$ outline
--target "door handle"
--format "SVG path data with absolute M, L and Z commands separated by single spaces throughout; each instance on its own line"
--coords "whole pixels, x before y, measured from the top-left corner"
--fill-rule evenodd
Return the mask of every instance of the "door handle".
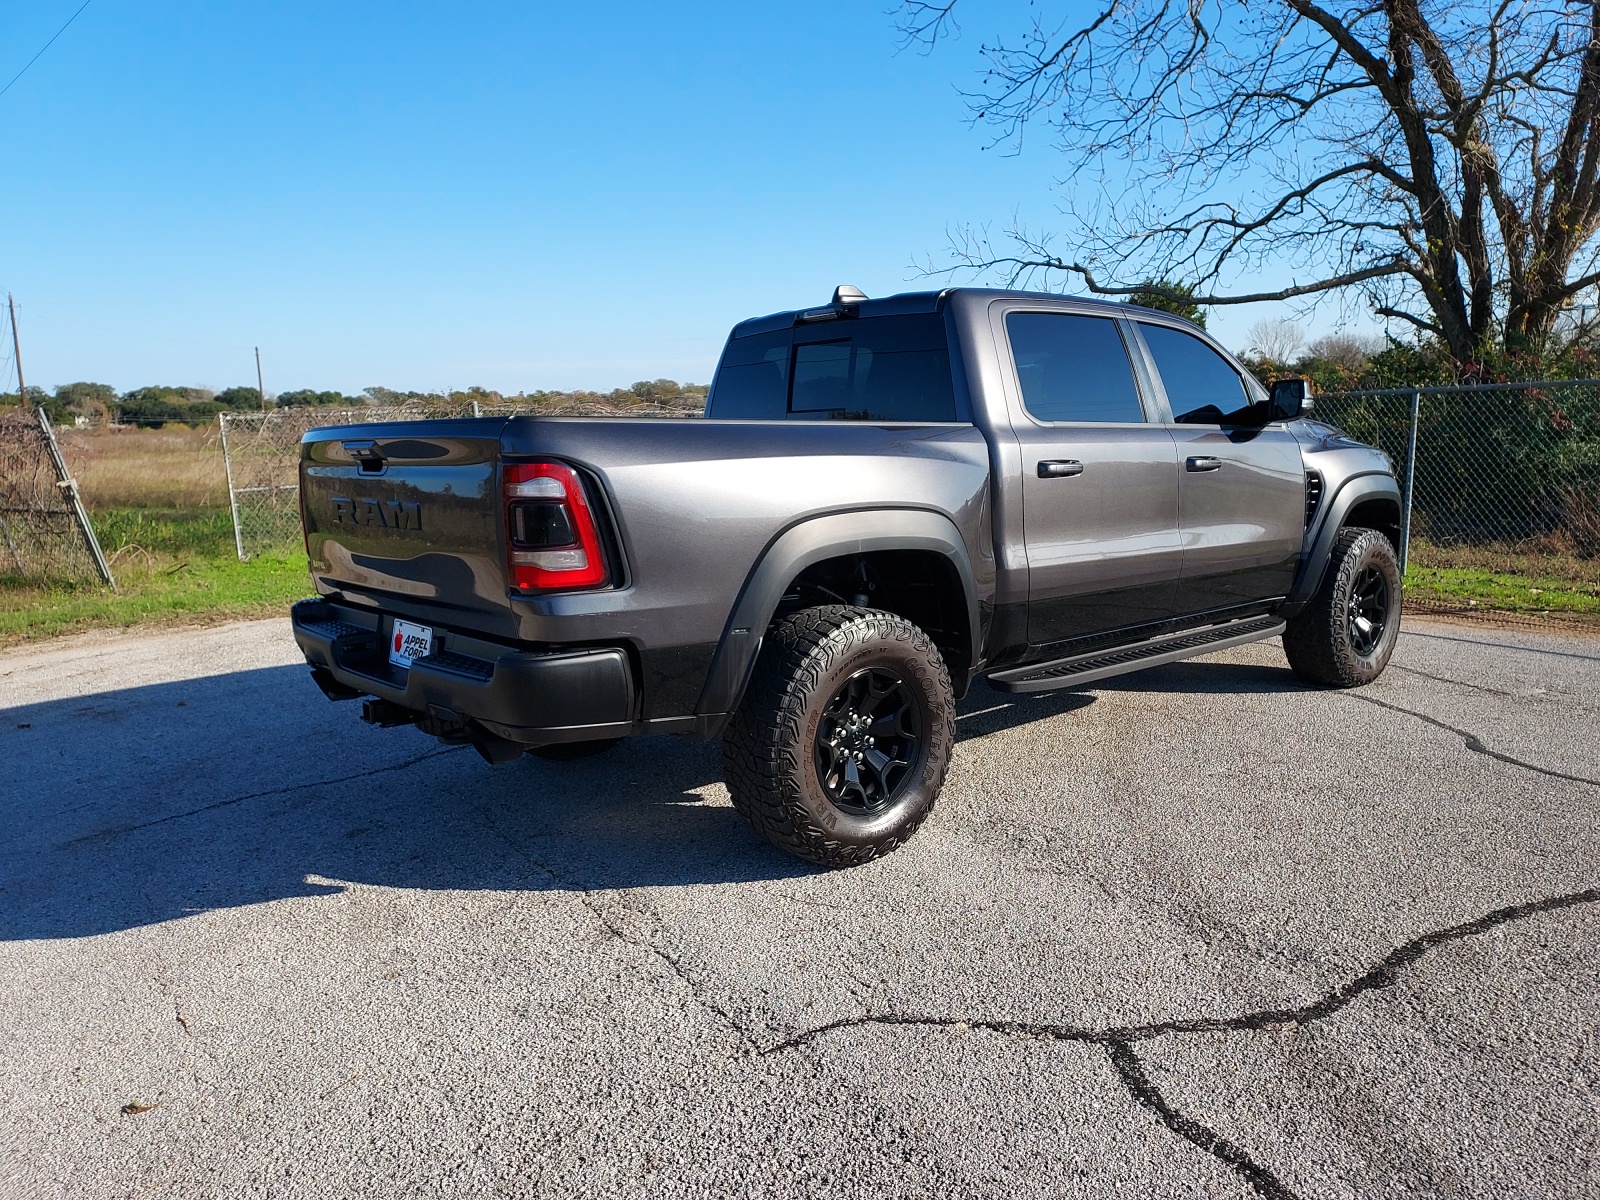
M 1083 473 L 1083 464 L 1078 460 L 1047 460 L 1038 462 L 1037 467 L 1038 477 L 1042 479 L 1075 476 Z
M 1189 456 L 1186 461 L 1186 469 L 1191 472 L 1202 472 L 1219 470 L 1223 464 L 1221 459 L 1213 456 Z

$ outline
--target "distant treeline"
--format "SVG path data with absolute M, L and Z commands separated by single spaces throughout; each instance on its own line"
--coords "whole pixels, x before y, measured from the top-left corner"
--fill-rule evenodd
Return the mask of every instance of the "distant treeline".
M 242 385 L 217 392 L 205 388 L 176 386 L 150 386 L 119 393 L 108 384 L 77 382 L 58 386 L 52 393 L 38 387 L 27 388 L 29 404 L 45 409 L 56 424 L 133 424 L 158 427 L 169 423 L 195 425 L 208 423 L 223 411 L 258 411 L 264 404 L 257 388 Z M 606 392 L 540 390 L 510 394 L 477 387 L 448 392 L 401 391 L 374 385 L 355 395 L 307 388 L 266 396 L 265 407 L 299 407 L 354 408 L 406 404 L 513 404 L 534 407 L 578 404 L 599 409 L 624 409 L 646 406 L 696 411 L 704 407 L 707 385 L 657 379 Z M 0 393 L 0 409 L 17 406 L 17 393 Z

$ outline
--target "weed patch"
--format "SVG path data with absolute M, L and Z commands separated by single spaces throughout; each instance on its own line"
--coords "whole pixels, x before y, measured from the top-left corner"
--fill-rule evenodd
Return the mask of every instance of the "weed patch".
M 230 515 L 226 509 L 174 509 L 118 508 L 92 513 L 92 519 L 119 585 L 116 593 L 92 583 L 45 583 L 21 579 L 0 589 L 0 643 L 7 644 L 93 629 L 167 620 L 221 620 L 286 614 L 289 603 L 312 592 L 303 552 L 297 548 L 263 554 L 246 563 L 237 560 Z

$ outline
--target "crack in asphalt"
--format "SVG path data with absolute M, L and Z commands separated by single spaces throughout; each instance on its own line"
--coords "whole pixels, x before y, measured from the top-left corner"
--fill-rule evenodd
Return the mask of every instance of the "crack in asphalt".
M 567 889 L 579 895 L 582 902 L 612 936 L 625 943 L 648 952 L 667 965 L 682 982 L 695 1002 L 716 1016 L 741 1039 L 748 1051 L 757 1051 L 760 1047 L 754 1036 L 741 1022 L 706 996 L 702 987 L 677 956 L 655 944 L 635 937 L 618 923 L 595 898 L 595 890 L 561 874 L 549 864 L 535 857 L 498 828 L 488 814 L 480 811 L 488 828 L 517 854 Z M 391 764 L 344 776 L 322 779 L 244 794 L 129 826 L 91 832 L 61 843 L 59 849 L 88 842 L 105 841 L 253 800 L 364 779 L 373 775 L 403 771 L 429 760 L 467 749 L 460 746 L 446 746 Z
M 1432 640 L 1453 642 L 1483 648 L 1492 648 L 1512 652 L 1568 658 L 1600 663 L 1600 655 L 1591 655 L 1551 649 L 1545 647 L 1525 646 L 1490 640 L 1448 636 L 1441 634 L 1424 633 L 1412 630 L 1402 630 L 1402 636 Z
M 760 1058 L 799 1049 L 830 1034 L 852 1028 L 902 1026 L 983 1031 L 1003 1036 L 1094 1045 L 1104 1049 L 1114 1074 L 1135 1103 L 1155 1116 L 1169 1131 L 1214 1158 L 1267 1200 L 1295 1200 L 1296 1192 L 1250 1152 L 1172 1104 L 1155 1083 L 1135 1047 L 1142 1042 L 1182 1034 L 1245 1033 L 1309 1025 L 1332 1016 L 1369 991 L 1394 987 L 1402 974 L 1440 946 L 1467 939 L 1532 916 L 1600 902 L 1600 887 L 1493 910 L 1467 922 L 1429 932 L 1396 947 L 1364 973 L 1300 1007 L 1267 1009 L 1224 1017 L 1182 1018 L 1140 1025 L 1097 1028 L 965 1017 L 893 1013 L 867 1014 L 819 1025 L 763 1047 L 745 1022 L 711 998 L 680 956 L 627 928 L 598 896 L 600 890 L 564 875 L 502 830 L 486 810 L 479 809 L 486 826 L 517 855 L 575 895 L 611 937 L 660 961 L 681 983 L 688 998 L 735 1034 L 749 1055 Z M 280 796 L 402 771 L 465 747 L 449 746 L 351 774 L 251 792 L 125 827 L 88 833 L 62 843 L 62 847 L 111 839 L 257 799 Z M 1600 788 L 1600 780 L 1566 773 L 1490 749 L 1474 734 L 1424 713 L 1366 695 L 1342 694 L 1422 721 L 1461 738 L 1466 750 L 1549 777 Z M 1399 666 L 1410 674 L 1495 695 L 1512 694 Z M 174 1018 L 186 1036 L 196 1037 L 175 997 Z M 627 910 L 660 920 L 660 915 L 647 907 Z
M 1149 1078 L 1141 1061 L 1127 1042 L 1113 1041 L 1107 1047 L 1113 1066 L 1124 1085 L 1137 1102 L 1154 1112 L 1169 1129 L 1233 1169 L 1259 1194 L 1271 1200 L 1297 1200 L 1296 1194 L 1272 1172 L 1255 1161 L 1248 1152 L 1207 1126 L 1172 1107 Z
M 872 1026 L 977 1029 L 1005 1036 L 1097 1045 L 1106 1049 L 1114 1070 L 1135 1101 L 1152 1112 L 1171 1130 L 1229 1167 L 1267 1200 L 1291 1200 L 1296 1194 L 1269 1169 L 1253 1159 L 1248 1152 L 1169 1104 L 1149 1077 L 1133 1048 L 1138 1043 L 1178 1034 L 1254 1032 L 1291 1026 L 1302 1027 L 1331 1017 L 1368 991 L 1393 987 L 1404 970 L 1416 964 L 1439 946 L 1461 941 L 1532 916 L 1600 902 L 1600 887 L 1496 909 L 1460 924 L 1430 931 L 1395 947 L 1367 971 L 1300 1007 L 1257 1010 L 1228 1017 L 1181 1018 L 1141 1025 L 1097 1028 L 967 1017 L 882 1013 L 841 1019 L 797 1033 L 757 1052 L 763 1057 L 797 1049 L 837 1031 Z
M 664 963 L 683 985 L 690 998 L 703 1009 L 712 1014 L 736 1035 L 749 1053 L 760 1053 L 759 1043 L 745 1024 L 709 997 L 700 981 L 685 966 L 681 958 L 653 942 L 635 935 L 623 927 L 599 901 L 596 894 L 599 890 L 564 875 L 520 844 L 498 826 L 487 811 L 480 807 L 479 812 L 486 827 L 519 857 L 577 896 L 579 900 L 609 934 L 625 944 L 644 951 Z M 646 913 L 660 921 L 660 914 L 645 908 Z
M 1465 688 L 1500 697 L 1514 699 L 1520 698 L 1517 694 L 1477 683 L 1436 675 L 1416 668 L 1404 666 L 1390 661 L 1388 669 L 1398 671 L 1454 686 Z
M 1474 734 L 1424 713 L 1366 695 L 1350 692 L 1340 692 L 1341 696 L 1371 704 L 1391 711 L 1411 716 L 1433 726 L 1461 737 L 1468 750 L 1492 758 L 1501 762 L 1535 772 L 1546 776 L 1596 787 L 1600 787 L 1600 780 L 1583 776 L 1574 775 L 1523 760 L 1488 747 Z
M 102 841 L 257 799 L 289 794 L 299 791 L 361 780 L 375 775 L 402 771 L 431 759 L 461 751 L 467 747 L 449 746 L 415 756 L 397 763 L 375 767 L 349 775 L 284 786 L 246 794 L 214 802 L 192 809 L 136 824 L 113 829 L 99 830 L 70 839 L 56 847 L 60 849 L 87 842 Z

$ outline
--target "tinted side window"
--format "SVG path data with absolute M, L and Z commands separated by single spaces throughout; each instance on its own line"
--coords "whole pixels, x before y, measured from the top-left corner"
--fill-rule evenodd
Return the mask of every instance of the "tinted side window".
M 915 314 L 835 321 L 729 340 L 715 375 L 707 410 L 712 418 L 798 420 L 852 419 L 879 422 L 952 422 L 958 419 L 944 319 L 940 314 Z
M 1139 400 L 1128 355 L 1113 319 L 1057 313 L 1013 312 L 1006 316 L 1007 330 L 1026 408 L 1038 420 L 1048 422 L 1142 423 L 1145 419 Z
M 708 402 L 708 416 L 727 419 L 783 419 L 786 412 L 791 334 L 788 329 L 776 332 L 730 339 L 718 367 Z
M 949 422 L 958 420 L 944 322 L 938 313 L 856 319 L 796 330 L 789 411 L 795 419 L 849 419 L 882 422 Z
M 1251 399 L 1238 373 L 1206 343 L 1182 330 L 1141 323 L 1140 330 L 1159 371 L 1176 421 L 1182 423 L 1219 424 L 1248 420 Z

